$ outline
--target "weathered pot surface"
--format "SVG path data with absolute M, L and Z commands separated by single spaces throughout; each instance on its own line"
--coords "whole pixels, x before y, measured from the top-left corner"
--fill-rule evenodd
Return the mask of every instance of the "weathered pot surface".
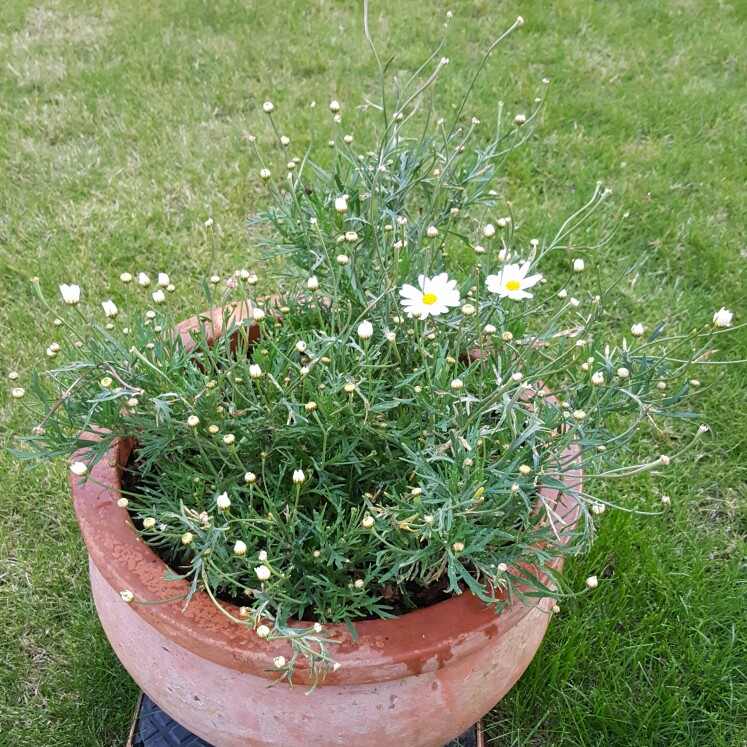
M 276 655 L 291 656 L 290 646 L 281 641 L 267 641 L 223 615 L 205 593 L 197 593 L 186 607 L 182 600 L 156 604 L 125 604 L 119 593 L 128 588 L 139 602 L 157 602 L 186 594 L 188 582 L 165 580 L 165 564 L 137 535 L 126 509 L 117 506 L 121 467 L 110 467 L 110 459 L 124 466 L 132 444 L 123 441 L 93 468 L 87 484 L 72 476 L 73 502 L 88 551 L 92 588 L 100 620 L 116 654 L 135 681 L 170 716 L 217 747 L 262 747 L 300 745 L 350 745 L 376 747 L 396 740 L 405 746 L 440 747 L 479 719 L 504 696 L 527 667 L 540 644 L 549 621 L 550 599 L 543 599 L 535 606 L 516 602 L 499 616 L 468 592 L 395 619 L 356 622 L 357 645 L 344 625 L 327 625 L 324 630 L 340 644 L 330 647 L 339 666 L 308 696 L 309 670 L 304 660 L 298 660 L 292 689 L 285 682 L 269 687 L 277 678 L 271 662 Z M 544 500 L 570 528 L 578 521 L 578 506 L 564 494 L 542 488 Z M 581 470 L 565 473 L 566 483 L 577 489 Z M 575 450 L 562 456 L 573 460 Z M 217 335 L 221 327 L 214 314 Z

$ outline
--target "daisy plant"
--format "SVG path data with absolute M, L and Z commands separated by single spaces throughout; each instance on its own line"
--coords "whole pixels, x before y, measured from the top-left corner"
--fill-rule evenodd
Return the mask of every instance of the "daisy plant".
M 170 310 L 171 279 L 157 268 L 134 267 L 106 297 L 94 297 L 65 277 L 56 301 L 44 301 L 55 326 L 47 352 L 51 368 L 28 383 L 13 379 L 13 396 L 34 426 L 18 455 L 38 461 L 67 455 L 76 479 L 85 479 L 117 438 L 132 438 L 136 446 L 123 478 L 121 503 L 139 534 L 190 587 L 190 594 L 206 593 L 250 635 L 290 640 L 295 655 L 267 663 L 289 679 L 298 656 L 307 657 L 319 675 L 334 665 L 334 636 L 327 634 L 327 624 L 398 615 L 455 594 L 472 593 L 499 612 L 516 602 L 571 594 L 550 561 L 588 546 L 597 520 L 607 507 L 596 489 L 607 480 L 666 468 L 681 452 L 637 455 L 634 439 L 643 425 L 655 426 L 666 417 L 695 439 L 708 429 L 694 421 L 690 403 L 700 385 L 690 370 L 733 324 L 733 312 L 721 307 L 712 318 L 690 319 L 683 335 L 651 319 L 633 319 L 614 332 L 604 312 L 624 274 L 606 288 L 591 270 L 595 257 L 613 237 L 609 189 L 590 184 L 588 200 L 536 240 L 503 192 L 502 165 L 532 135 L 547 83 L 539 80 L 531 111 L 509 112 L 500 102 L 490 123 L 471 115 L 468 90 L 460 100 L 439 105 L 438 86 L 449 60 L 441 56 L 451 18 L 438 48 L 419 70 L 390 84 L 380 69 L 382 99 L 355 115 L 357 101 L 310 108 L 311 134 L 297 137 L 290 129 L 299 116 L 267 101 L 259 112 L 251 175 L 269 207 L 249 222 L 254 244 L 245 268 L 208 272 L 206 306 L 224 311 L 224 334 L 213 341 L 207 316 L 185 341 Z M 538 491 L 561 487 L 581 512 L 577 526 L 561 529 Z M 496 48 L 523 24 L 519 18 L 475 66 L 477 77 Z M 122 590 L 123 604 L 158 602 Z M 585 480 L 561 478 L 582 468 Z M 627 511 L 632 505 L 621 492 L 616 501 Z M 248 312 L 231 316 L 238 303 Z

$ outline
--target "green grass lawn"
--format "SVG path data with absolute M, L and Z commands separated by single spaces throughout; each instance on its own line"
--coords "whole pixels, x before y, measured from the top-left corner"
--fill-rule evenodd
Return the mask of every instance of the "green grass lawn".
M 19 370 L 23 385 L 54 335 L 39 309 L 28 278 L 37 274 L 51 298 L 59 282 L 79 282 L 88 297 L 109 298 L 106 288 L 122 271 L 168 271 L 179 289 L 170 302 L 191 313 L 201 297 L 197 278 L 209 267 L 223 275 L 243 266 L 260 271 L 244 224 L 265 195 L 245 137 L 268 134 L 260 103 L 271 98 L 289 135 L 301 141 L 311 99 L 344 101 L 345 123 L 360 141 L 367 135 L 355 106 L 376 95 L 375 69 L 364 39 L 359 3 L 346 0 L 149 0 L 138 4 L 116 0 L 5 0 L 0 8 L 0 336 L 0 448 L 25 420 L 9 396 L 8 371 Z M 619 291 L 606 326 L 619 334 L 641 319 L 650 328 L 666 314 L 687 328 L 701 324 L 723 305 L 747 318 L 745 147 L 747 71 L 744 52 L 747 6 L 737 0 L 517 1 L 375 2 L 371 22 L 383 58 L 395 55 L 392 71 L 413 72 L 439 34 L 446 9 L 456 13 L 445 54 L 452 60 L 435 102 L 445 112 L 491 40 L 520 13 L 527 24 L 495 53 L 464 115 L 488 122 L 501 99 L 510 112 L 529 111 L 545 76 L 552 79 L 536 136 L 510 160 L 500 190 L 509 196 L 528 237 L 547 235 L 586 198 L 598 178 L 614 188 L 612 213 L 631 213 L 601 260 L 604 275 L 643 256 L 647 262 Z M 710 387 L 699 401 L 712 433 L 664 475 L 615 484 L 603 497 L 654 510 L 665 492 L 673 505 L 663 516 L 604 515 L 592 553 L 568 563 L 567 574 L 578 590 L 588 574 L 601 577 L 598 590 L 564 601 L 539 654 L 521 681 L 487 718 L 487 743 L 502 747 L 743 747 L 747 742 L 747 600 L 744 563 L 747 529 L 745 367 L 705 365 L 698 377 Z M 138 692 L 109 648 L 95 615 L 88 586 L 85 550 L 77 532 L 63 465 L 27 473 L 4 450 L 0 452 L 0 745 L 18 747 L 122 746 Z M 746 358 L 747 337 L 741 331 L 723 340 L 716 358 Z M 641 442 L 638 448 L 674 451 L 674 429 Z M 202 225 L 209 216 L 221 227 L 213 241 Z

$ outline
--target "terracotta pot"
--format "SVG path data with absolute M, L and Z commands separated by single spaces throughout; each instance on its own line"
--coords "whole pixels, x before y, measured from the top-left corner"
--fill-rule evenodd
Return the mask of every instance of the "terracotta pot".
M 132 445 L 123 441 L 93 468 L 87 485 L 72 477 L 73 502 L 89 554 L 91 583 L 98 614 L 114 651 L 137 684 L 175 720 L 217 747 L 261 747 L 301 745 L 348 745 L 376 747 L 394 742 L 411 747 L 440 747 L 479 719 L 505 695 L 525 670 L 540 644 L 549 621 L 552 601 L 544 598 L 535 606 L 517 603 L 498 616 L 468 592 L 430 607 L 387 620 L 356 622 L 357 645 L 344 625 L 325 627 L 340 642 L 331 649 L 340 666 L 308 696 L 308 667 L 299 659 L 292 689 L 285 682 L 269 687 L 277 677 L 271 663 L 276 655 L 291 656 L 288 644 L 265 641 L 220 613 L 205 593 L 198 593 L 186 607 L 182 600 L 150 605 L 124 603 L 119 592 L 129 588 L 139 602 L 157 602 L 186 593 L 187 582 L 164 580 L 166 566 L 136 534 L 127 511 L 117 506 L 121 469 L 110 465 L 110 459 L 123 466 Z M 543 489 L 544 498 L 570 528 L 578 521 L 578 508 L 558 491 Z M 566 476 L 577 488 L 579 470 Z M 220 335 L 220 317 L 216 317 L 215 332 Z

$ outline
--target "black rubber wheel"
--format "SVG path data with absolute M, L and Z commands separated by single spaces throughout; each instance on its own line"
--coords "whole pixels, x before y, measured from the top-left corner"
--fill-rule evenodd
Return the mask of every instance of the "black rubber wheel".
M 194 735 L 171 718 L 158 707 L 147 695 L 143 695 L 139 711 L 137 715 L 133 734 L 132 747 L 213 747 L 209 743 Z M 456 739 L 448 743 L 445 747 L 477 747 L 477 730 L 476 725 Z M 302 747 L 293 745 L 287 747 Z

